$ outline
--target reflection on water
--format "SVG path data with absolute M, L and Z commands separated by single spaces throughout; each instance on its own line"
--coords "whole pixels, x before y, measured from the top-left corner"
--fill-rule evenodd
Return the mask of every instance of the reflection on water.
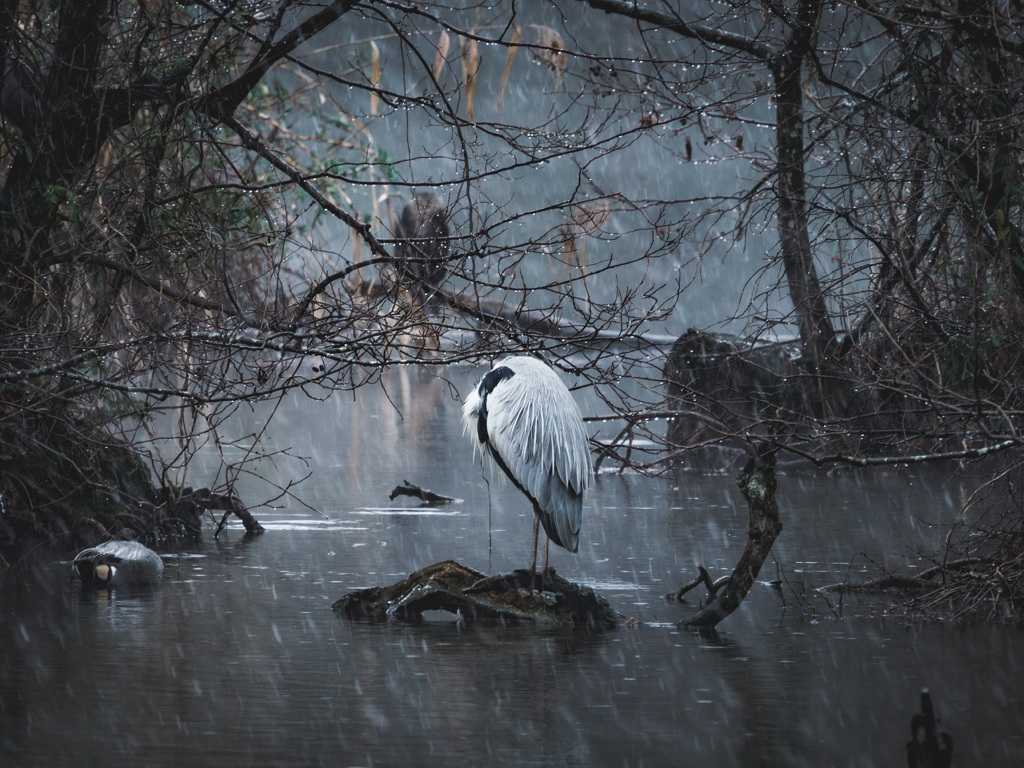
M 597 587 L 620 613 L 643 624 L 601 634 L 521 627 L 462 624 L 443 614 L 418 625 L 350 622 L 329 610 L 333 602 L 351 589 L 394 581 L 430 562 L 452 557 L 487 573 L 524 565 L 528 557 L 530 511 L 514 489 L 480 472 L 447 385 L 406 371 L 403 380 L 387 382 L 398 412 L 371 394 L 294 405 L 270 438 L 294 449 L 297 477 L 314 470 L 303 492 L 327 520 L 306 508 L 254 510 L 268 533 L 247 539 L 239 526 L 184 553 L 168 553 L 163 584 L 156 590 L 80 595 L 65 564 L 0 574 L 0 752 L 6 764 L 261 765 L 549 765 L 870 766 L 903 764 L 903 747 L 921 687 L 928 686 L 955 741 L 954 765 L 1016 766 L 1023 751 L 1024 690 L 1018 629 L 905 624 L 862 602 L 837 607 L 800 593 L 865 567 L 864 552 L 879 564 L 898 565 L 939 544 L 945 530 L 932 524 L 953 515 L 970 485 L 921 473 L 823 477 L 788 472 L 779 479 L 784 531 L 761 580 L 782 579 L 782 592 L 761 584 L 715 637 L 676 631 L 672 623 L 694 609 L 664 601 L 700 561 L 716 576 L 730 568 L 743 544 L 747 516 L 732 478 L 682 475 L 669 480 L 602 474 L 587 504 L 579 554 L 552 550 L 553 565 L 565 576 Z M 389 489 L 405 480 L 463 500 L 449 507 L 418 508 L 401 499 L 389 507 Z M 262 471 L 284 484 L 290 468 L 278 458 Z M 255 481 L 242 494 L 253 499 L 262 491 Z
M 393 507 L 395 508 L 372 508 L 355 510 L 352 514 L 362 515 L 405 516 L 418 516 L 422 517 L 437 516 L 441 516 L 446 517 L 460 514 L 460 510 L 442 509 L 429 507 L 411 508 Z

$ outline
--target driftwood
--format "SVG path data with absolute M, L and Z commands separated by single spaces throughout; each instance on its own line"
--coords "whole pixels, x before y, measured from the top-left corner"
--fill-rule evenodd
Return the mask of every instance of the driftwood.
M 818 593 L 879 593 L 892 591 L 909 594 L 913 600 L 907 605 L 921 611 L 936 613 L 945 612 L 950 619 L 961 620 L 974 616 L 985 616 L 988 621 L 1004 621 L 1019 624 L 1021 619 L 1021 593 L 1024 582 L 1024 551 L 1017 544 L 1008 556 L 975 555 L 945 561 L 913 575 L 885 574 L 875 578 L 857 581 L 848 580 L 815 588 Z M 989 543 L 980 537 L 978 546 L 985 546 Z
M 454 498 L 438 494 L 431 491 L 409 483 L 407 480 L 403 480 L 403 484 L 395 487 L 390 493 L 389 498 L 392 501 L 399 496 L 407 496 L 419 498 L 428 504 L 433 505 L 447 504 L 455 501 Z
M 826 585 L 815 589 L 819 592 L 844 594 L 861 593 L 869 593 L 891 591 L 918 591 L 934 589 L 939 585 L 919 577 L 887 574 L 877 578 L 859 581 L 849 581 Z
M 248 510 L 239 498 L 231 493 L 223 494 L 211 492 L 208 488 L 194 489 L 186 488 L 159 506 L 150 505 L 150 514 L 158 514 L 162 518 L 169 517 L 176 520 L 193 521 L 194 533 L 198 536 L 200 519 L 206 512 L 223 509 L 224 513 L 217 527 L 214 535 L 215 539 L 225 526 L 229 517 L 233 515 L 239 518 L 248 534 L 262 534 L 265 530 Z
M 234 515 L 240 519 L 245 529 L 246 533 L 251 535 L 263 533 L 265 530 L 252 515 L 238 497 L 231 494 L 210 494 L 207 503 L 208 509 L 216 509 L 225 511 L 214 534 L 215 539 L 225 526 L 229 516 Z
M 698 572 L 694 578 L 674 591 L 665 595 L 666 598 L 676 602 L 682 602 L 684 595 L 703 583 L 706 586 L 709 596 L 713 598 L 716 594 L 718 589 L 728 581 L 728 576 L 721 579 L 716 582 L 712 581 L 706 569 L 699 562 L 695 566 Z
M 913 591 L 923 591 L 940 589 L 943 585 L 931 580 L 937 577 L 945 578 L 956 572 L 979 566 L 999 566 L 998 560 L 987 557 L 965 557 L 928 568 L 915 575 L 885 574 L 877 578 L 855 581 L 848 580 L 815 588 L 820 592 L 845 593 L 861 592 L 868 593 L 894 590 Z
M 236 495 L 230 494 L 213 493 L 209 488 L 182 488 L 166 496 L 160 504 L 145 501 L 128 508 L 119 518 L 118 534 L 125 529 L 132 531 L 132 537 L 145 544 L 153 544 L 165 537 L 179 536 L 186 539 L 200 536 L 203 515 L 214 510 L 223 510 L 224 514 L 215 532 L 215 538 L 225 526 L 229 516 L 234 515 L 240 519 L 248 535 L 263 533 L 264 529 Z M 99 522 L 88 518 L 84 522 L 99 531 L 110 539 L 114 534 Z
M 234 515 L 241 520 L 247 534 L 262 534 L 265 530 L 248 510 L 238 497 L 231 493 L 223 494 L 211 492 L 208 488 L 195 489 L 185 488 L 158 506 L 150 505 L 149 513 L 164 518 L 191 522 L 196 536 L 199 532 L 199 521 L 204 513 L 214 510 L 223 510 L 224 514 L 217 527 L 214 535 L 215 539 L 225 526 L 230 515 Z
M 456 614 L 464 620 L 493 619 L 554 625 L 614 628 L 618 622 L 607 601 L 591 589 L 568 582 L 550 569 L 543 592 L 530 589 L 533 576 L 528 570 L 518 570 L 511 574 L 488 577 L 455 561 L 449 560 L 427 566 L 393 585 L 369 588 L 350 593 L 334 603 L 333 610 L 344 613 L 351 618 L 376 619 L 394 618 L 409 621 L 419 621 L 425 611 L 440 610 Z
M 737 482 L 749 507 L 748 537 L 746 546 L 733 572 L 726 582 L 714 595 L 705 608 L 690 618 L 678 623 L 684 627 L 711 629 L 738 608 L 754 583 L 761 568 L 782 528 L 775 495 L 776 487 L 775 462 L 776 446 L 764 442 L 750 457 Z

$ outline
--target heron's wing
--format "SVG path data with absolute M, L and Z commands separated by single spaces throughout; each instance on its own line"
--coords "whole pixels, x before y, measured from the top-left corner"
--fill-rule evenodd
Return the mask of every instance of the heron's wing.
M 474 387 L 472 391 L 467 394 L 462 411 L 462 418 L 464 430 L 467 435 L 477 435 L 478 429 L 478 423 L 481 400 L 478 387 Z
M 576 552 L 582 515 L 582 496 L 589 484 L 591 474 L 588 442 L 580 411 L 568 390 L 556 375 L 545 366 L 526 375 L 520 372 L 504 381 L 487 397 L 487 422 L 488 442 L 504 463 L 513 477 L 537 503 L 547 519 L 542 517 L 546 532 L 557 544 Z

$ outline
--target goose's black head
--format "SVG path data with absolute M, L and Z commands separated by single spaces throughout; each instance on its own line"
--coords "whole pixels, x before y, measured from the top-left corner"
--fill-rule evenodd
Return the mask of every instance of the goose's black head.
M 119 558 L 106 555 L 101 555 L 95 557 L 79 559 L 75 564 L 83 585 L 95 589 L 102 589 L 108 586 L 113 579 L 117 570 L 116 563 L 120 562 Z

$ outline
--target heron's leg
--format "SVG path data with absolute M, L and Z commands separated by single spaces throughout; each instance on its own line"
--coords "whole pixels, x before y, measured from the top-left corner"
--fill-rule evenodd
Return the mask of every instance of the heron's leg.
M 543 579 L 547 577 L 549 569 L 549 560 L 550 540 L 549 536 L 545 535 L 545 541 L 543 562 L 542 575 Z
M 535 515 L 533 523 L 533 532 L 532 539 L 530 568 L 531 574 L 531 580 L 535 582 L 536 572 L 537 548 L 540 517 L 539 512 L 534 504 L 534 511 Z

